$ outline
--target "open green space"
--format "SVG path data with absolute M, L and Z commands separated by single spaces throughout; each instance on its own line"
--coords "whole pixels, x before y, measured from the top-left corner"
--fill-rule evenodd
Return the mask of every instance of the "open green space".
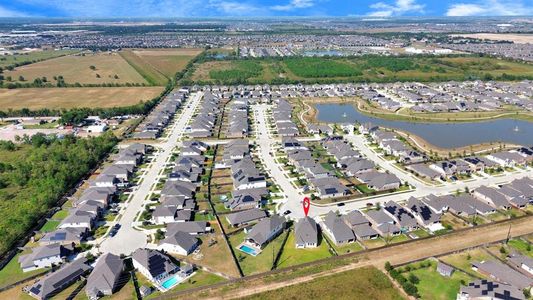
M 194 73 L 185 79 L 199 83 L 231 84 L 240 83 L 254 84 L 259 83 L 269 83 L 273 84 L 302 82 L 307 83 L 352 82 L 377 82 L 418 81 L 423 82 L 457 80 L 515 80 L 529 78 L 533 78 L 533 65 L 524 63 L 474 55 L 457 55 L 440 57 L 417 55 L 402 57 L 390 57 L 368 55 L 359 57 L 302 57 L 282 58 L 261 58 L 242 61 L 234 60 L 226 61 L 204 60 L 196 65 Z
M 408 272 L 406 271 L 402 274 L 408 279 L 410 274 L 414 274 L 420 281 L 416 285 L 419 293 L 422 299 L 435 300 L 451 300 L 456 299 L 458 293 L 461 285 L 462 284 L 470 282 L 473 278 L 466 274 L 459 271 L 454 271 L 451 277 L 446 277 L 439 274 L 436 270 L 437 262 L 430 260 L 424 262 L 431 265 L 423 267 L 419 267 L 421 263 L 416 263 L 408 265 L 412 270 Z
M 404 299 L 399 292 L 394 287 L 390 280 L 380 271 L 373 267 L 365 267 L 344 272 L 325 277 L 318 278 L 308 282 L 279 289 L 243 298 L 248 300 L 257 299 L 265 300 L 272 299 L 311 299 L 315 298 L 324 299 L 378 299 L 382 300 L 393 299 Z
M 319 246 L 315 248 L 297 249 L 295 243 L 295 236 L 293 231 L 291 231 L 284 247 L 280 258 L 277 265 L 277 268 L 282 268 L 300 264 L 309 262 L 325 258 L 332 256 L 330 252 L 329 247 L 326 241 L 322 237 L 319 241 Z

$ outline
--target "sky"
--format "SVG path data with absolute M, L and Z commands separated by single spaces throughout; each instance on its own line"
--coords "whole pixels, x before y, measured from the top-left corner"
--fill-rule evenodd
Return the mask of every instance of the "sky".
M 379 17 L 419 16 L 533 16 L 533 0 L 453 0 L 449 1 L 437 0 L 158 0 L 8 0 L 0 0 L 0 17 L 92 17 L 96 18 L 121 17 L 262 17 L 289 16 L 356 16 Z

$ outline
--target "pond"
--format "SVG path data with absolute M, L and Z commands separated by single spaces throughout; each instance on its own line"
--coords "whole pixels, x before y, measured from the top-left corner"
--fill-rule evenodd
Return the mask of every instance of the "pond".
M 457 148 L 481 143 L 498 142 L 526 145 L 533 145 L 533 123 L 525 121 L 510 119 L 499 119 L 479 122 L 459 123 L 425 123 L 389 120 L 368 116 L 361 113 L 352 104 L 315 104 L 318 111 L 317 120 L 321 122 L 334 123 L 342 123 L 346 122 L 351 123 L 357 122 L 362 123 L 370 122 L 376 125 L 391 128 L 400 129 L 409 132 L 422 138 L 428 142 L 438 147 L 445 148 Z

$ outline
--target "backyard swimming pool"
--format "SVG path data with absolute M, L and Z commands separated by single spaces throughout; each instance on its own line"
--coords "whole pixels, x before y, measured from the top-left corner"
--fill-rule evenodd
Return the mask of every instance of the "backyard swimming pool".
M 178 278 L 178 275 L 175 275 L 170 278 L 164 281 L 161 285 L 165 290 L 171 289 L 174 286 L 179 283 L 179 280 L 177 280 L 182 278 Z
M 256 250 L 246 245 L 241 245 L 238 249 L 250 255 L 255 256 L 259 254 Z

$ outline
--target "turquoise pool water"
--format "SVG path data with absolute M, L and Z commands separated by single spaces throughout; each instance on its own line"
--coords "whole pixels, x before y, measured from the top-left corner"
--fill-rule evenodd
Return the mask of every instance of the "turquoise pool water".
M 166 289 L 170 289 L 171 288 L 178 283 L 177 276 L 173 276 L 162 283 L 162 287 Z
M 245 245 L 241 245 L 239 249 L 240 250 L 244 252 L 253 256 L 256 256 L 258 253 L 252 248 Z

